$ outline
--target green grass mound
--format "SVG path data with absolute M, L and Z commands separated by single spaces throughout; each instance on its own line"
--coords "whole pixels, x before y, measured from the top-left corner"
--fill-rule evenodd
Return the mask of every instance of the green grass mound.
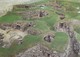
M 68 37 L 65 33 L 61 32 L 57 32 L 55 35 L 55 37 L 51 45 L 51 46 L 53 49 L 54 50 L 59 51 L 63 51 L 66 46 L 68 41 Z
M 46 30 L 45 31 L 49 30 L 49 27 L 45 21 L 38 21 L 40 20 L 34 22 L 36 22 L 35 28 L 42 30 Z
M 0 18 L 0 22 L 9 22 L 7 23 L 12 22 L 16 22 L 16 21 L 21 19 L 21 16 L 18 15 L 14 13 L 7 13 L 7 14 L 1 17 Z

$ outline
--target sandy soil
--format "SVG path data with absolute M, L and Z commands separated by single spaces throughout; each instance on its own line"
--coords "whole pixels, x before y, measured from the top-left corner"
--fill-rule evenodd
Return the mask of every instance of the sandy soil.
M 16 40 L 19 40 L 17 41 L 22 40 L 23 40 L 23 38 L 28 34 L 19 30 L 10 29 L 6 30 L 4 30 L 0 29 L 0 33 L 4 34 L 4 40 L 3 38 L 4 46 L 4 47 L 9 46 Z

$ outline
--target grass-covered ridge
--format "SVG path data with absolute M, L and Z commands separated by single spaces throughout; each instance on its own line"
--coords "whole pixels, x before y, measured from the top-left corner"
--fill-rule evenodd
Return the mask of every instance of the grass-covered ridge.
M 12 22 L 16 22 L 16 21 L 21 19 L 21 15 L 20 17 L 18 14 L 10 12 L 7 13 L 7 14 L 1 17 L 0 18 L 0 22 L 8 22 L 8 23 Z

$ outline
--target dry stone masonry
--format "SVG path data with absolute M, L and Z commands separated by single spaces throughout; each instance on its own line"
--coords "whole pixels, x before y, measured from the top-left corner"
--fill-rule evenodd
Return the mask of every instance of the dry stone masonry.
M 47 47 L 40 44 L 37 45 L 29 49 L 24 52 L 17 55 L 16 57 L 59 57 L 58 53 L 48 49 Z
M 1 23 L 0 26 L 0 46 L 3 47 L 10 47 L 11 43 L 12 44 L 16 39 L 18 43 L 22 43 L 23 38 L 28 34 L 33 34 L 38 33 L 38 31 L 31 29 L 30 30 L 32 31 L 27 30 L 29 29 L 27 28 L 34 27 L 34 23 L 32 22 L 24 22 L 18 21 L 20 22 L 12 23 L 3 23 L 5 24 Z
M 35 19 L 46 16 L 47 14 L 48 16 L 48 12 L 43 10 L 36 10 L 32 11 L 20 11 L 16 13 L 20 15 L 24 17 L 23 18 L 24 20 L 29 19 Z

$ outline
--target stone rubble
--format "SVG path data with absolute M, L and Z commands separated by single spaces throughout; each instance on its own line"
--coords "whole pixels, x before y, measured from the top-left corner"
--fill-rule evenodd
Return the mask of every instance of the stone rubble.
M 22 53 L 20 53 L 17 55 L 15 56 L 18 57 L 59 57 L 58 53 L 54 51 L 54 52 L 50 50 L 46 47 L 42 45 L 39 44 L 29 49 Z
M 33 11 L 20 11 L 16 13 L 20 15 L 24 17 L 23 18 L 24 20 L 29 19 L 33 19 L 43 17 L 49 14 L 47 13 L 49 12 L 42 10 L 37 10 Z
M 50 43 L 51 42 L 54 40 L 55 34 L 53 32 L 50 32 L 46 33 L 43 37 L 43 38 L 45 41 Z
M 56 30 L 56 31 L 60 32 L 58 31 L 63 32 L 64 32 L 68 35 L 69 39 L 68 45 L 66 50 L 65 50 L 64 54 L 63 54 L 59 57 L 79 57 L 80 47 L 80 45 L 76 38 L 76 35 L 73 28 L 72 22 L 67 21 L 63 20 L 65 18 L 61 19 L 63 18 L 59 18 L 62 20 L 59 22 L 58 22 L 55 28 Z M 56 9 L 57 7 L 59 11 L 61 7 L 59 5 L 58 3 Z M 59 15 L 59 14 L 58 13 L 58 15 Z
M 5 48 L 6 47 L 10 47 L 11 44 L 16 40 L 17 40 L 19 44 L 22 43 L 23 38 L 28 34 L 27 31 L 27 30 L 29 27 L 33 27 L 34 26 L 33 22 L 18 22 L 14 23 L 3 23 L 5 24 L 1 23 L 0 26 L 0 46 Z M 31 30 L 31 32 L 32 32 L 32 31 Z M 35 31 L 34 30 L 34 32 L 35 32 Z

